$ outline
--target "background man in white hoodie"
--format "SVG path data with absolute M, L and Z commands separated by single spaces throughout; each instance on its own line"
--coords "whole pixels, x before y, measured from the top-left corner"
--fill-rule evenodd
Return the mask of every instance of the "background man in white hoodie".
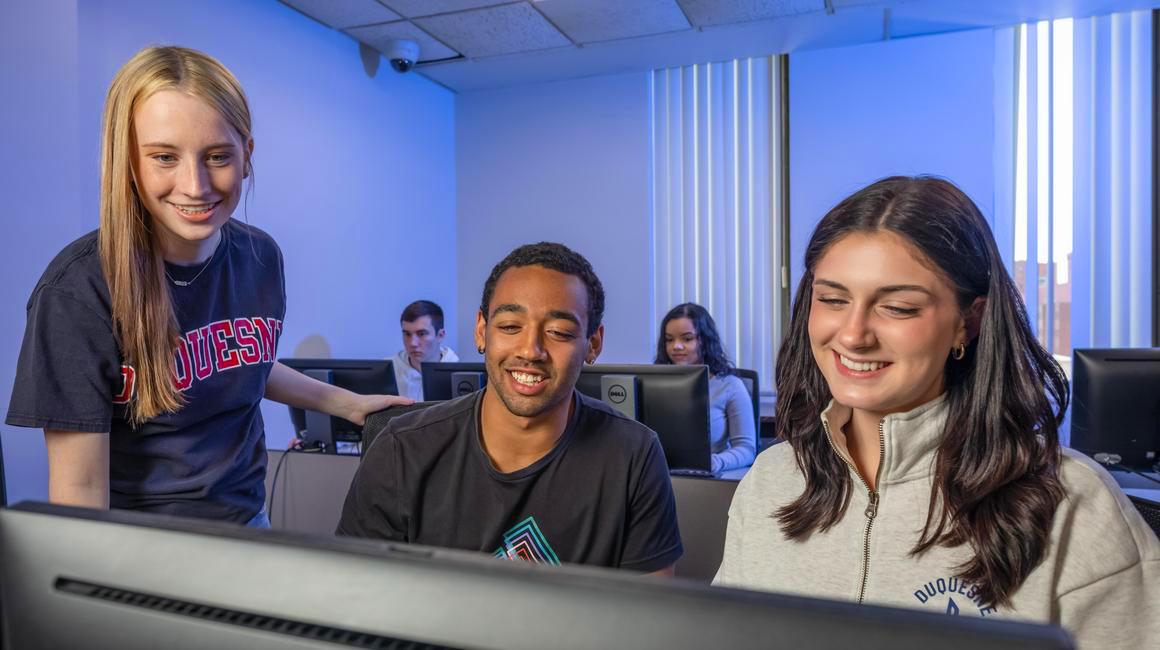
M 398 394 L 419 401 L 423 401 L 421 366 L 422 362 L 454 362 L 460 360 L 455 352 L 442 344 L 445 336 L 443 311 L 438 304 L 425 300 L 418 300 L 408 305 L 403 311 L 400 319 L 401 323 L 403 347 L 392 360 L 398 388 Z

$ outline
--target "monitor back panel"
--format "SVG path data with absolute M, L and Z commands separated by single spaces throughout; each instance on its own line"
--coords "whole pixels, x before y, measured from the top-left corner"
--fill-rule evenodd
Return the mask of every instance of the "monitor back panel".
M 329 383 L 360 394 L 377 394 L 398 395 L 398 390 L 392 360 L 331 359 L 327 358 L 285 358 L 278 361 L 295 370 L 312 376 L 326 371 L 329 376 Z M 361 437 L 362 427 L 343 418 L 331 416 L 329 420 L 331 440 L 325 440 L 327 452 L 335 452 L 335 440 L 356 441 Z M 288 405 L 292 425 L 296 434 L 307 428 L 307 416 L 303 409 Z
M 1160 349 L 1076 349 L 1074 353 L 1073 384 L 1070 446 L 1089 455 L 1107 453 L 1119 455 L 1125 465 L 1147 467 L 1160 460 Z
M 670 469 L 696 469 L 709 470 L 710 464 L 708 370 L 703 366 L 690 366 L 631 364 L 601 364 L 584 367 L 577 383 L 578 391 L 596 399 L 601 399 L 601 375 L 629 375 L 637 377 L 638 420 L 656 432 L 662 445 Z
M 425 401 L 440 401 L 449 400 L 471 392 L 477 389 L 473 382 L 455 381 L 457 373 L 481 375 L 486 384 L 486 372 L 485 365 L 480 362 L 440 362 L 436 363 L 424 362 L 422 366 L 422 373 L 423 395 Z
M 552 648 L 827 648 L 954 649 L 985 647 L 992 650 L 1069 647 L 1065 633 L 1056 628 L 711 588 L 674 580 L 645 580 L 631 574 L 580 567 L 548 567 L 498 560 L 489 556 L 362 540 L 325 538 L 122 512 L 102 512 L 25 503 L 0 513 L 0 593 L 5 647 L 197 648 L 218 647 L 277 648 L 334 648 L 337 641 L 360 647 L 359 634 L 416 643 L 420 646 L 509 650 Z M 332 639 L 306 638 L 300 632 L 329 629 Z

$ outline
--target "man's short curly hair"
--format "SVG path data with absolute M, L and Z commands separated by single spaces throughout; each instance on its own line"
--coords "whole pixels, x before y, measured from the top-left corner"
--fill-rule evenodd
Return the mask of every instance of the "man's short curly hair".
M 507 270 L 514 267 L 541 266 L 548 269 L 580 278 L 586 286 L 588 299 L 587 328 L 586 336 L 591 337 L 601 324 L 604 310 L 605 297 L 602 284 L 588 261 L 580 254 L 559 243 L 547 242 L 519 246 L 494 267 L 485 283 L 480 306 L 485 322 L 490 316 L 489 306 L 499 277 Z

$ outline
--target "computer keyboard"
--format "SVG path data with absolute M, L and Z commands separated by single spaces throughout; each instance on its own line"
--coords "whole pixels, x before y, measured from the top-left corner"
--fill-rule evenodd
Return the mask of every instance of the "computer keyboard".
M 687 468 L 678 468 L 674 469 L 670 469 L 670 476 L 681 476 L 702 477 L 711 478 L 716 476 L 716 474 L 710 470 Z

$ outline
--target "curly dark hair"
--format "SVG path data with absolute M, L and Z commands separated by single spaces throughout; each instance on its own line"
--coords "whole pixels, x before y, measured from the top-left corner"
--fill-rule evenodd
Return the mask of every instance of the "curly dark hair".
M 935 546 L 969 545 L 974 554 L 955 571 L 958 576 L 979 586 L 983 601 L 1005 606 L 1030 573 L 1047 556 L 1052 520 L 1065 493 L 1058 473 L 1061 455 L 1058 431 L 1069 397 L 1066 375 L 1032 332 L 1018 289 L 1007 272 L 987 222 L 971 199 L 949 181 L 933 177 L 892 177 L 878 181 L 843 200 L 818 223 L 805 252 L 805 271 L 797 288 L 789 331 L 781 346 L 776 369 L 776 425 L 778 436 L 788 441 L 806 481 L 802 495 L 774 513 L 785 536 L 800 541 L 837 523 L 848 505 L 853 484 L 846 464 L 832 449 L 818 417 L 832 396 L 812 353 L 808 331 L 814 269 L 831 246 L 852 233 L 892 232 L 912 244 L 951 284 L 963 313 L 978 297 L 986 297 L 977 338 L 969 342 L 962 360 L 948 360 L 945 369 L 948 416 L 937 452 L 926 523 L 911 552 L 918 555 Z
M 490 303 L 498 280 L 505 271 L 514 267 L 539 266 L 562 273 L 575 276 L 582 280 L 587 289 L 588 307 L 586 336 L 591 337 L 601 324 L 604 311 L 605 297 L 603 286 L 587 259 L 562 244 L 551 242 L 541 242 L 533 244 L 526 244 L 515 249 L 493 268 L 484 286 L 480 307 L 485 323 L 490 315 Z
M 703 363 L 708 366 L 711 373 L 717 377 L 733 373 L 733 366 L 726 354 L 713 318 L 703 306 L 695 303 L 683 303 L 672 308 L 661 321 L 656 347 L 655 364 L 672 364 L 665 345 L 665 328 L 670 321 L 680 318 L 690 318 L 698 337 L 698 347 Z

